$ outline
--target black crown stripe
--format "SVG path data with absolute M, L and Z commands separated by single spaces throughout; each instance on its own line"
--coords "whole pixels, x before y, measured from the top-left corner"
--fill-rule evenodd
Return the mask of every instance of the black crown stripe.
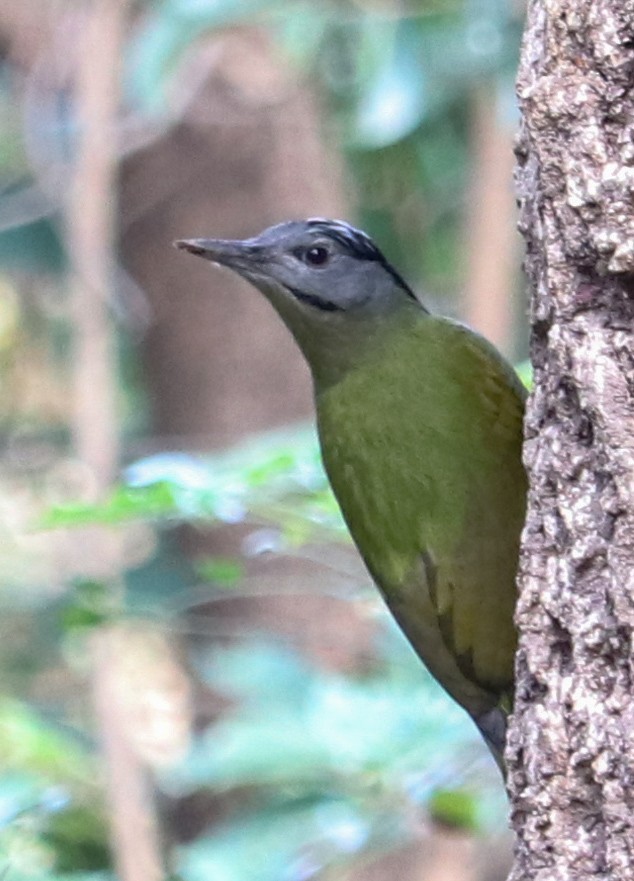
M 382 265 L 400 287 L 413 299 L 417 301 L 417 298 L 412 290 L 395 268 L 391 265 L 380 250 L 368 235 L 343 221 L 331 221 L 321 218 L 311 218 L 306 222 L 309 226 L 346 248 L 350 254 L 358 259 L 375 261 Z

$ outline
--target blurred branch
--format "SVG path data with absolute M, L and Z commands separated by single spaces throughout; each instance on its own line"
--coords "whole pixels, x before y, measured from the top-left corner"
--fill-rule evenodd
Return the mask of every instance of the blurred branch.
M 116 402 L 116 365 L 114 331 L 109 313 L 114 279 L 115 194 L 117 170 L 117 116 L 119 101 L 119 67 L 129 0 L 95 0 L 85 5 L 75 84 L 75 98 L 79 129 L 66 218 L 70 262 L 75 343 L 74 408 L 73 427 L 77 454 L 92 472 L 95 496 L 100 498 L 115 476 L 118 460 L 118 424 Z M 100 729 L 106 766 L 116 867 L 121 881 L 153 881 L 162 877 L 157 830 L 146 773 L 132 745 L 117 698 L 116 667 L 117 632 L 112 628 L 104 628 L 93 636 L 93 683 L 95 710 Z M 96 565 L 104 570 L 111 589 L 117 590 L 121 553 L 118 536 L 101 528 L 82 534 L 88 565 Z
M 118 61 L 126 0 L 95 0 L 92 12 L 86 23 L 76 79 L 76 102 L 79 118 L 80 131 L 68 209 L 68 245 L 73 277 L 72 290 L 75 331 L 75 442 L 78 456 L 92 468 L 98 489 L 102 492 L 113 479 L 118 459 L 114 346 L 108 303 L 112 282 L 115 209 L 114 195 L 117 163 L 115 124 L 118 105 Z
M 7 53 L 12 60 L 25 67 L 30 66 L 35 58 L 39 55 L 54 29 L 57 12 L 55 5 L 38 0 L 21 0 L 21 3 L 8 3 L 0 4 L 0 40 L 5 44 Z
M 120 636 L 113 627 L 95 632 L 93 646 L 93 696 L 95 712 L 100 725 L 100 733 L 108 777 L 109 798 L 112 814 L 112 830 L 117 874 L 121 881 L 156 881 L 164 877 L 157 837 L 156 821 L 149 807 L 149 800 L 147 776 L 131 743 L 124 703 L 122 699 L 120 660 L 118 652 Z

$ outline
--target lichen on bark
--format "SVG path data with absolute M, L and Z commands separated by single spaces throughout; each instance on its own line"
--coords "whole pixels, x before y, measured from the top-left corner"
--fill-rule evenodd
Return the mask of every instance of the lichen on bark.
M 530 0 L 518 84 L 522 120 L 517 145 L 520 226 L 527 243 L 526 269 L 531 289 L 532 356 L 536 381 L 527 408 L 525 460 L 531 486 L 520 568 L 516 709 L 507 749 L 508 778 L 517 843 L 513 880 L 634 879 L 634 682 L 632 656 L 634 617 L 634 4 L 629 0 Z

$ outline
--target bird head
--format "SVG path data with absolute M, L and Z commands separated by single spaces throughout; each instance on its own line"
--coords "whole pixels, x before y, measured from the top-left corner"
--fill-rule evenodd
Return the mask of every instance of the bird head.
M 326 358 L 332 363 L 336 349 L 341 358 L 342 347 L 353 353 L 355 341 L 367 341 L 387 317 L 411 306 L 422 308 L 408 285 L 367 235 L 342 221 L 313 218 L 308 220 L 285 222 L 269 228 L 256 237 L 244 240 L 200 239 L 178 240 L 176 246 L 232 270 L 250 282 L 268 298 L 292 332 L 313 369 Z

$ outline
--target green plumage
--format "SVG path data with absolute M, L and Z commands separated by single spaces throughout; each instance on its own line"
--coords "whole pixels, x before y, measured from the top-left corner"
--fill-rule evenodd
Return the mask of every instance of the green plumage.
M 516 640 L 513 619 L 518 545 L 525 507 L 525 476 L 520 462 L 524 390 L 511 369 L 483 339 L 458 324 L 420 312 L 414 320 L 398 321 L 344 378 L 323 390 L 316 386 L 318 425 L 325 467 L 353 538 L 381 592 L 418 654 L 450 694 L 477 718 L 502 701 L 510 701 Z
M 326 470 L 351 534 L 373 578 L 418 655 L 451 696 L 472 716 L 500 764 L 513 688 L 515 578 L 526 497 L 526 480 L 521 461 L 522 425 L 525 391 L 513 370 L 486 340 L 456 322 L 429 314 L 405 282 L 366 235 L 342 222 L 317 219 L 278 225 L 245 242 L 195 239 L 178 245 L 233 269 L 262 290 L 289 328 L 312 368 L 319 434 Z

